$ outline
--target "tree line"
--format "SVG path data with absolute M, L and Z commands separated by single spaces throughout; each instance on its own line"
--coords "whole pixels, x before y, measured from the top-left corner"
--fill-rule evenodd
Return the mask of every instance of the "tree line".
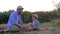
M 48 22 L 49 22 L 53 19 L 55 19 L 60 18 L 60 9 L 59 11 L 60 7 L 59 9 L 56 10 L 56 9 L 52 11 L 45 11 L 47 12 L 42 11 L 38 11 L 34 12 L 24 11 L 21 16 L 22 16 L 22 19 L 24 23 L 27 23 L 32 21 L 31 17 L 32 19 L 32 14 L 37 14 L 38 15 L 38 19 L 41 23 Z M 0 12 L 0 24 L 7 23 L 10 15 L 14 10 L 10 10 L 8 11 Z

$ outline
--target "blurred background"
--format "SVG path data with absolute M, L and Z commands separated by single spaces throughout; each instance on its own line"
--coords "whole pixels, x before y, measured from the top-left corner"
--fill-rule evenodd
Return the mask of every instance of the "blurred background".
M 40 24 L 41 29 L 43 27 L 48 27 L 53 28 L 53 30 L 46 32 L 48 31 L 43 31 L 44 34 L 46 33 L 51 34 L 60 34 L 60 0 L 0 0 L 0 28 L 6 28 L 7 23 L 10 15 L 13 11 L 16 11 L 16 7 L 21 5 L 22 6 L 24 7 L 24 10 L 22 14 L 22 18 L 24 23 L 27 23 L 32 21 L 31 17 L 33 13 L 34 14 L 37 14 L 38 16 L 38 20 L 40 21 L 41 25 Z M 23 34 L 23 33 L 24 32 L 20 32 L 18 33 L 20 34 L 20 33 Z M 38 32 L 41 34 L 43 32 Z M 34 34 L 38 31 L 32 33 L 34 33 Z M 8 34 L 7 32 L 6 34 Z M 25 31 L 24 33 L 25 34 Z M 29 33 L 28 32 L 28 34 L 29 34 Z M 30 32 L 30 34 L 31 34 L 31 33 Z
M 0 0 L 0 24 L 7 23 L 9 16 L 11 13 L 11 12 L 16 11 L 16 7 L 20 5 L 24 7 L 24 11 L 22 15 L 22 18 L 25 23 L 32 21 L 31 19 L 31 15 L 34 14 L 38 14 L 39 18 L 39 20 L 41 23 L 48 22 L 49 22 L 54 19 L 59 19 L 60 17 L 60 0 Z

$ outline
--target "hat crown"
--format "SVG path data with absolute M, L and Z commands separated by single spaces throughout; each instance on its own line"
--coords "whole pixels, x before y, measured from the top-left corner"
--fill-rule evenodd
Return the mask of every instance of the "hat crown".
M 23 7 L 22 6 L 18 6 L 17 9 L 22 9 Z

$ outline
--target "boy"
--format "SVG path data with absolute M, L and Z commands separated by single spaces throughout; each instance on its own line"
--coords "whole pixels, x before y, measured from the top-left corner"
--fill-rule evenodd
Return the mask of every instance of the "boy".
M 32 17 L 32 23 L 29 23 L 29 28 L 26 30 L 40 30 L 40 23 L 39 23 L 37 14 L 33 14 Z

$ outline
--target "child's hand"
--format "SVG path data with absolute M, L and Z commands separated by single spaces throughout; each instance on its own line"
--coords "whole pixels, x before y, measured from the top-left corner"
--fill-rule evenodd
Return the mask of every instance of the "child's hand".
M 26 24 L 23 24 L 22 27 L 26 27 Z

